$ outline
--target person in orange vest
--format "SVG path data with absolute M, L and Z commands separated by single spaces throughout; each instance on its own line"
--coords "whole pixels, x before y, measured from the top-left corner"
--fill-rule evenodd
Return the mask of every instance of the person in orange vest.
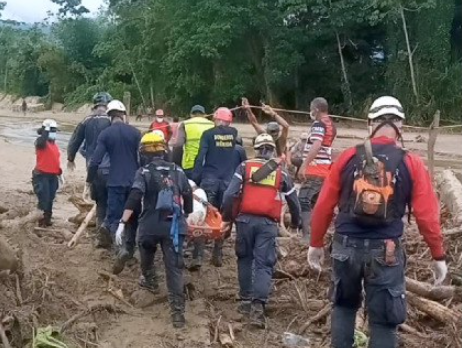
M 172 136 L 172 130 L 170 124 L 164 117 L 164 111 L 161 109 L 159 109 L 155 111 L 155 119 L 150 126 L 150 131 L 159 130 L 163 132 L 164 134 L 164 138 L 167 144 L 170 140 Z
M 228 188 L 224 194 L 222 209 L 223 218 L 222 233 L 229 233 L 231 226 L 231 221 L 236 220 L 236 243 L 235 247 L 237 259 L 241 302 L 238 308 L 239 313 L 250 316 L 251 321 L 260 327 L 265 325 L 266 320 L 264 312 L 271 288 L 273 271 L 277 260 L 276 241 L 284 196 L 291 214 L 291 228 L 297 228 L 300 224 L 300 207 L 295 188 L 291 179 L 286 170 L 279 166 L 263 180 L 255 183 L 252 179 L 252 175 L 272 158 L 276 156 L 276 145 L 273 138 L 269 135 L 264 133 L 257 136 L 254 146 L 257 158 L 242 162 L 236 170 Z M 241 201 L 237 209 L 236 201 Z M 238 214 L 234 220 L 234 213 Z
M 60 150 L 56 142 L 57 128 L 57 124 L 55 120 L 51 119 L 47 119 L 43 121 L 42 126 L 37 132 L 39 135 L 35 142 L 36 156 L 36 165 L 32 173 L 32 183 L 34 192 L 38 199 L 38 209 L 43 211 L 43 216 L 38 223 L 40 227 L 47 227 L 52 225 L 53 203 L 60 183 L 64 185 L 64 180 L 62 173 L 60 158 Z
M 332 145 L 336 135 L 336 128 L 328 113 L 328 104 L 325 98 L 319 97 L 312 100 L 310 107 L 310 116 L 313 121 L 308 139 L 306 143 L 303 155 L 303 162 L 298 172 L 298 176 L 302 184 L 299 193 L 299 199 L 302 211 L 302 241 L 307 244 L 310 238 L 310 231 L 311 213 L 321 190 L 324 181 L 329 173 L 332 162 Z

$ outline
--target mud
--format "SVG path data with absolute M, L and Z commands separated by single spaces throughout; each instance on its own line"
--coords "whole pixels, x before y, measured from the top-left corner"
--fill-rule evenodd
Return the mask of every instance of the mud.
M 75 232 L 77 227 L 67 219 L 78 214 L 79 210 L 69 201 L 70 196 L 82 192 L 86 165 L 80 156 L 77 160 L 77 171 L 66 174 L 66 187 L 58 194 L 54 212 L 54 227 L 48 231 L 36 231 L 31 217 L 36 208 L 30 180 L 34 161 L 33 139 L 35 130 L 44 118 L 54 117 L 63 127 L 58 139 L 63 151 L 62 163 L 65 168 L 65 148 L 72 126 L 83 118 L 84 114 L 44 113 L 29 116 L 0 117 L 0 149 L 1 167 L 0 206 L 6 211 L 0 215 L 2 229 L 0 233 L 18 253 L 20 262 L 18 274 L 0 274 L 0 321 L 4 322 L 6 333 L 13 347 L 30 347 L 34 328 L 52 326 L 59 328 L 72 317 L 96 307 L 108 308 L 84 315 L 66 328 L 62 336 L 69 347 L 139 348 L 162 347 L 190 347 L 194 348 L 219 347 L 220 334 L 234 334 L 234 347 L 259 348 L 282 347 L 282 336 L 285 331 L 297 332 L 303 324 L 322 310 L 327 304 L 325 295 L 329 282 L 328 273 L 314 274 L 306 267 L 306 248 L 291 240 L 286 247 L 289 255 L 278 263 L 272 299 L 268 306 L 267 330 L 256 329 L 237 313 L 237 278 L 232 236 L 225 244 L 223 268 L 214 268 L 206 262 L 200 274 L 186 272 L 188 301 L 186 310 L 187 326 L 186 330 L 174 330 L 171 325 L 161 257 L 156 258 L 159 269 L 161 293 L 154 295 L 138 289 L 139 265 L 136 260 L 117 277 L 107 277 L 112 267 L 111 254 L 94 248 L 91 228 L 74 249 L 69 249 L 66 245 L 69 234 Z M 462 137 L 457 135 L 443 135 L 438 140 L 436 157 L 441 165 L 462 159 L 460 152 L 455 145 Z M 312 347 L 328 347 L 329 322 L 327 317 L 309 327 L 304 335 L 310 339 Z M 237 125 L 249 145 L 253 130 L 247 125 Z M 357 143 L 359 139 L 339 139 L 336 146 L 343 148 Z M 409 141 L 410 149 L 419 150 L 424 157 L 426 144 Z M 149 125 L 148 121 L 131 122 L 144 131 Z M 303 278 L 295 280 L 282 276 L 288 272 L 298 274 Z M 363 137 L 365 132 L 348 129 L 347 133 Z M 447 328 L 431 322 L 432 327 L 444 333 Z M 295 137 L 303 128 L 296 127 L 292 132 Z M 403 334 L 403 340 L 412 341 L 414 337 Z M 425 270 L 422 279 L 428 279 L 431 274 Z M 420 339 L 416 345 L 426 348 Z M 0 110 L 0 114 L 9 115 L 8 111 Z M 205 259 L 210 260 L 210 247 Z M 423 251 L 422 243 L 415 247 Z M 409 134 L 407 138 L 412 140 L 414 136 Z M 425 262 L 430 261 L 427 254 Z M 414 346 L 410 342 L 406 347 Z

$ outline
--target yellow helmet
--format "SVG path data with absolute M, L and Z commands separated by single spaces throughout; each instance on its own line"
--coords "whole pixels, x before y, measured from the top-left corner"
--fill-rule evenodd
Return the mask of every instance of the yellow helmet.
M 140 150 L 144 152 L 156 152 L 165 151 L 166 147 L 165 139 L 163 133 L 161 132 L 149 132 L 144 135 L 141 140 L 140 145 Z

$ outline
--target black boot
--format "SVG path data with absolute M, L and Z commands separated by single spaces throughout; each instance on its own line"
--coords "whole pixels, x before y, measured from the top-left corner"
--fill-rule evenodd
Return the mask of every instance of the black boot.
M 132 256 L 125 246 L 120 248 L 117 254 L 116 260 L 113 266 L 112 270 L 114 275 L 120 274 L 123 270 L 128 260 L 130 260 Z
M 112 245 L 112 239 L 111 234 L 108 228 L 103 224 L 98 230 L 97 234 L 96 247 L 97 248 L 99 248 L 110 249 Z
M 184 314 L 181 312 L 175 312 L 173 313 L 172 314 L 172 323 L 174 328 L 179 329 L 184 328 L 186 322 Z
M 251 306 L 250 319 L 252 323 L 253 324 L 259 328 L 260 328 L 264 329 L 266 325 L 266 321 L 264 305 L 262 302 L 258 301 L 253 301 Z
M 211 262 L 213 266 L 218 267 L 222 267 L 223 260 L 222 249 L 222 241 L 215 241 L 214 247 L 213 249 Z
M 238 307 L 237 311 L 241 314 L 245 316 L 249 316 L 251 311 L 252 305 L 252 304 L 250 300 L 241 300 L 241 301 Z
M 202 264 L 203 256 L 205 245 L 205 241 L 201 239 L 197 239 L 194 243 L 193 256 L 193 258 L 188 269 L 191 271 L 197 271 L 201 268 Z
M 38 226 L 44 228 L 52 226 L 51 217 L 52 217 L 52 213 L 48 212 L 44 212 L 43 215 L 43 216 L 38 222 Z
M 147 290 L 153 293 L 158 293 L 159 289 L 159 284 L 158 286 L 157 280 L 155 276 L 155 272 L 153 271 L 149 271 L 151 272 L 146 272 L 145 275 L 142 275 L 139 280 L 139 286 L 143 289 Z

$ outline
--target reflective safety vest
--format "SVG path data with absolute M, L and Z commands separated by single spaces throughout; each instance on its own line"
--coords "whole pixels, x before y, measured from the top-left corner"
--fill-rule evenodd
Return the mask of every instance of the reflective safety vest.
M 186 139 L 184 147 L 182 162 L 182 168 L 188 170 L 194 167 L 195 160 L 199 152 L 200 142 L 203 133 L 207 130 L 214 127 L 214 123 L 213 122 L 202 117 L 194 117 L 190 119 L 183 122 L 185 127 Z
M 54 142 L 47 141 L 44 149 L 36 149 L 36 170 L 42 173 L 47 174 L 51 174 L 58 175 L 62 174 L 60 163 L 60 151 L 58 145 Z
M 239 212 L 242 214 L 248 214 L 262 216 L 266 217 L 278 222 L 280 221 L 282 206 L 282 196 L 281 192 L 282 182 L 282 169 L 279 167 L 268 176 L 260 182 L 253 182 L 251 178 L 252 174 L 264 165 L 267 161 L 256 159 L 245 161 L 245 176 L 243 179 L 243 185 Z

